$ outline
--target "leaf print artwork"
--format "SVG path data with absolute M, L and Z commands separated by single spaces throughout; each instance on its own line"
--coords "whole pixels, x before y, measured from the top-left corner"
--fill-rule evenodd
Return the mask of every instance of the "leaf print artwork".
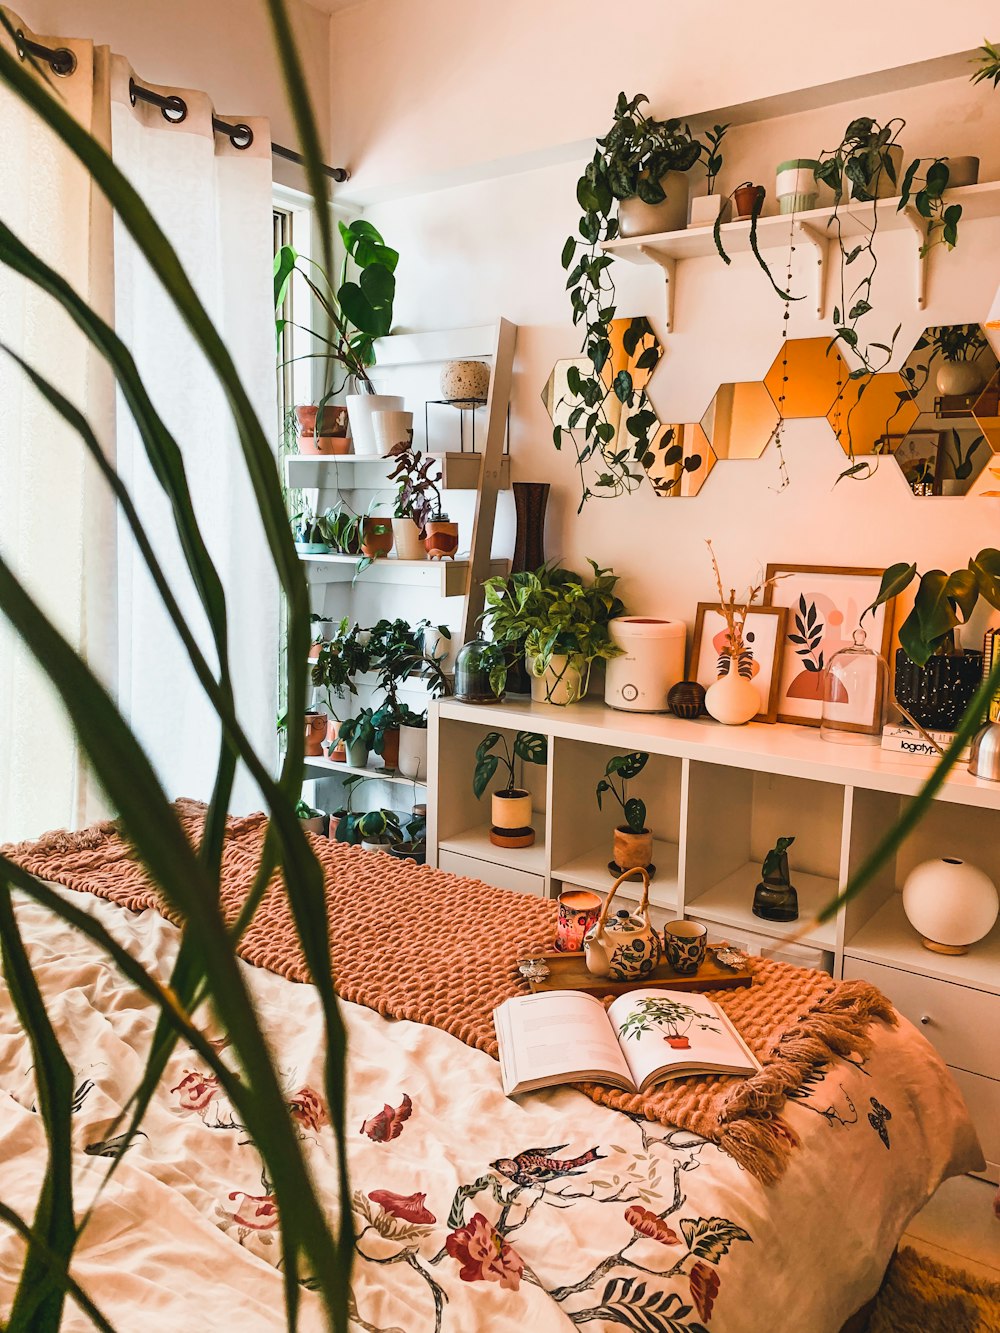
M 524 1266 L 520 1256 L 499 1234 L 481 1213 L 475 1213 L 467 1225 L 450 1233 L 445 1244 L 446 1252 L 461 1265 L 460 1276 L 465 1282 L 492 1281 L 509 1290 L 518 1291 Z
M 716 1298 L 720 1289 L 721 1281 L 718 1273 L 701 1261 L 695 1263 L 689 1276 L 689 1280 L 692 1298 L 701 1319 L 707 1323 L 710 1319 Z
M 412 1113 L 412 1102 L 408 1094 L 404 1093 L 399 1108 L 394 1108 L 386 1102 L 382 1110 L 362 1123 L 359 1132 L 364 1134 L 374 1142 L 388 1142 L 398 1137 L 402 1132 L 403 1125 Z
M 702 1031 L 718 1032 L 719 1028 L 709 1016 L 700 1010 L 677 1000 L 646 997 L 639 1001 L 636 1007 L 619 1026 L 619 1034 L 630 1040 L 640 1041 L 643 1034 L 655 1032 L 657 1028 L 662 1029 L 663 1040 L 676 1049 L 684 1049 L 691 1046 L 687 1034 L 693 1026 Z
M 793 612 L 794 630 L 787 633 L 787 640 L 796 646 L 794 650 L 801 662 L 803 669 L 789 684 L 787 691 L 788 697 L 820 699 L 825 660 L 822 646 L 826 627 L 819 614 L 816 600 L 807 600 L 803 592 Z
M 646 1208 L 638 1205 L 632 1205 L 625 1209 L 624 1218 L 634 1230 L 664 1245 L 678 1245 L 682 1242 L 680 1237 L 662 1217 Z

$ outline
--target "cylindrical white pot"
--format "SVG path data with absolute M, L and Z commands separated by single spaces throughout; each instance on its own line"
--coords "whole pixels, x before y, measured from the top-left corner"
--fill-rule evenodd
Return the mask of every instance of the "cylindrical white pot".
M 380 456 L 388 456 L 395 447 L 401 444 L 405 447 L 412 446 L 413 436 L 413 412 L 407 411 L 378 409 L 373 411 L 371 415 L 372 427 L 377 451 Z
M 404 399 L 397 395 L 373 394 L 351 394 L 346 396 L 346 403 L 353 441 L 355 454 L 376 456 L 378 452 L 371 419 L 373 412 L 400 410 L 404 409 Z
M 533 702 L 546 702 L 563 706 L 576 702 L 582 697 L 582 676 L 579 670 L 569 664 L 565 655 L 554 655 L 543 673 L 539 675 L 534 672 L 534 659 L 526 656 L 526 666 L 531 682 L 531 696 Z
M 531 828 L 532 819 L 532 799 L 529 793 L 517 788 L 513 796 L 504 796 L 498 793 L 493 793 L 491 799 L 491 820 L 494 828 L 514 830 Z
M 760 694 L 756 684 L 739 675 L 734 662 L 728 673 L 720 678 L 706 691 L 705 702 L 706 711 L 716 720 L 727 725 L 741 725 L 750 721 L 761 709 Z
M 689 184 L 687 174 L 682 172 L 670 171 L 659 181 L 666 194 L 665 200 L 657 204 L 647 204 L 636 196 L 619 201 L 618 219 L 620 235 L 624 238 L 680 230 L 685 228 L 687 220 Z
M 980 160 L 977 156 L 949 156 L 946 160 L 949 172 L 948 188 L 973 185 L 978 183 Z
M 819 165 L 817 161 L 810 159 L 793 159 L 779 164 L 776 173 L 776 195 L 781 215 L 805 211 L 815 208 L 818 195 L 818 187 L 814 172 Z
M 666 695 L 672 686 L 684 678 L 686 630 L 684 622 L 650 618 L 621 616 L 609 621 L 609 630 L 613 642 L 624 650 L 624 655 L 607 661 L 605 703 L 620 710 L 642 712 L 667 712 L 668 708 Z
M 427 552 L 417 524 L 411 518 L 399 519 L 393 518 L 392 523 L 394 542 L 397 558 L 407 560 L 423 560 L 427 558 Z
M 947 954 L 965 954 L 971 944 L 985 937 L 993 929 L 1000 907 L 997 891 L 989 877 L 980 869 L 958 858 L 946 857 L 921 863 L 908 876 L 902 892 L 903 911 L 929 950 Z
M 399 754 L 396 771 L 403 776 L 418 781 L 425 780 L 427 773 L 428 728 L 424 727 L 416 727 L 401 725 L 400 730 Z

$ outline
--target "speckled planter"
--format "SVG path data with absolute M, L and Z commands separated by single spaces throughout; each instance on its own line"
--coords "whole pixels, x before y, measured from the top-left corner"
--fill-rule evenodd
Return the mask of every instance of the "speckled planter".
M 452 361 L 445 364 L 441 373 L 440 387 L 442 398 L 458 407 L 471 406 L 487 398 L 489 389 L 491 372 L 488 364 L 478 361 Z
M 981 680 L 982 672 L 982 652 L 966 650 L 963 654 L 933 656 L 923 668 L 910 661 L 902 648 L 896 652 L 895 673 L 895 693 L 899 701 L 922 727 L 937 730 L 953 731 L 964 714 Z

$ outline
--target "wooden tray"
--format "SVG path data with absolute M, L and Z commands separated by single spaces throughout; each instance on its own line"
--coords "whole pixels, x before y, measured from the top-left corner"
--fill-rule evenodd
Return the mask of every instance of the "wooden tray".
M 531 992 L 558 990 L 578 990 L 599 996 L 618 995 L 649 987 L 661 986 L 676 990 L 696 991 L 739 988 L 751 985 L 752 975 L 749 970 L 724 967 L 717 962 L 709 951 L 695 976 L 680 976 L 664 960 L 647 976 L 639 979 L 619 981 L 596 977 L 587 970 L 584 954 L 553 951 L 542 955 L 551 972 L 547 979 L 529 981 Z

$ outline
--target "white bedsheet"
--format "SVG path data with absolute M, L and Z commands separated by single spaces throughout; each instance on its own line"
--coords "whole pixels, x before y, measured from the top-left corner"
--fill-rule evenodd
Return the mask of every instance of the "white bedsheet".
M 944 1177 L 977 1164 L 975 1137 L 956 1088 L 931 1047 L 908 1024 L 882 1032 L 865 1067 L 838 1062 L 783 1113 L 799 1144 L 779 1185 L 765 1188 L 710 1143 L 621 1115 L 566 1089 L 514 1101 L 502 1097 L 497 1063 L 441 1031 L 344 1004 L 350 1044 L 348 1121 L 352 1193 L 359 1233 L 352 1296 L 357 1328 L 407 1333 L 633 1329 L 648 1333 L 833 1333 L 873 1292 L 902 1231 Z M 277 1222 L 258 1153 L 191 1051 L 179 1048 L 135 1143 L 102 1198 L 78 1248 L 73 1274 L 121 1333 L 284 1328 Z M 85 1205 L 109 1161 L 95 1153 L 136 1080 L 155 1019 L 149 1007 L 84 938 L 25 901 L 17 911 L 79 1089 L 75 1129 L 78 1204 Z M 313 989 L 248 967 L 253 994 L 270 1032 L 312 1167 L 333 1213 L 337 1206 L 332 1135 L 323 1123 L 321 1022 Z M 44 1169 L 45 1143 L 34 1101 L 30 1051 L 0 978 L 0 1198 L 30 1218 Z M 155 913 L 130 914 L 87 895 L 72 894 L 163 979 L 176 953 L 177 931 Z M 0 1226 L 0 1313 L 10 1307 L 23 1250 Z M 302 1329 L 325 1327 L 317 1295 L 304 1289 Z M 90 1323 L 69 1304 L 64 1328 L 88 1328 Z

